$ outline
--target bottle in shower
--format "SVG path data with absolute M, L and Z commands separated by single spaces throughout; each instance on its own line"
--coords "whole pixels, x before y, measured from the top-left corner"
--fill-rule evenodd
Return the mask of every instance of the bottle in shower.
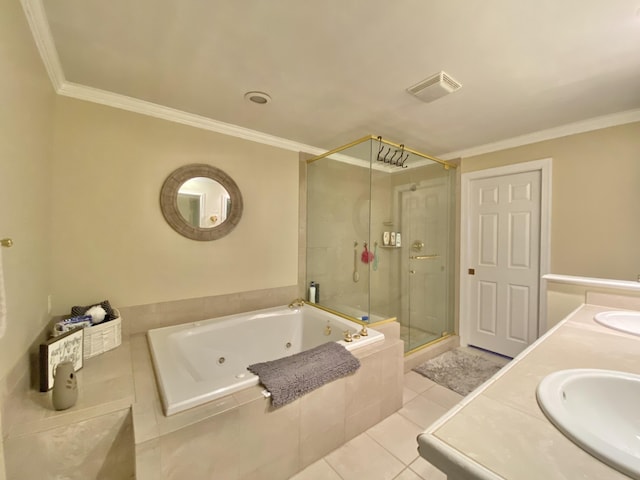
M 315 303 L 316 301 L 316 289 L 315 282 L 311 280 L 310 284 L 308 297 L 308 301 L 311 303 Z

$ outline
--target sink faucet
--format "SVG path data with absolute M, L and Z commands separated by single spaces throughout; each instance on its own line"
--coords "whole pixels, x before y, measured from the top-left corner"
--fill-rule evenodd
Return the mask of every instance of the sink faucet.
M 296 308 L 304 306 L 305 302 L 302 298 L 299 298 L 294 300 L 287 306 L 291 309 Z

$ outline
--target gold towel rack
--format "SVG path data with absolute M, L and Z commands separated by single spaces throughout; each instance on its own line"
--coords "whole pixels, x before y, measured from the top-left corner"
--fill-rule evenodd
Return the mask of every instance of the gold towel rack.
M 12 247 L 13 245 L 13 240 L 10 238 L 2 238 L 4 239 L 0 239 L 0 245 L 3 247 Z
M 441 255 L 436 254 L 434 255 L 423 255 L 411 256 L 408 258 L 412 259 L 417 260 L 422 260 L 438 258 Z

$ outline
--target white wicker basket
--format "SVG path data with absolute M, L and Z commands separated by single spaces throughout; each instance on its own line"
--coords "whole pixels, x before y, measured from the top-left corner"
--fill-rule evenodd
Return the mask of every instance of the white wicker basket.
M 90 358 L 115 348 L 121 345 L 121 318 L 118 309 L 113 309 L 118 318 L 93 326 L 84 328 L 84 359 Z

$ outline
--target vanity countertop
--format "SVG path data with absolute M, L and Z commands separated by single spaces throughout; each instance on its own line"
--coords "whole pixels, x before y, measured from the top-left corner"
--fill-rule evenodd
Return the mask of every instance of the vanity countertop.
M 607 306 L 584 304 L 539 339 L 485 384 L 466 398 L 418 437 L 419 449 L 421 455 L 448 475 L 448 480 L 475 479 L 490 480 L 501 479 L 535 480 L 570 479 L 626 479 L 630 478 L 596 459 L 569 440 L 549 422 L 537 403 L 535 392 L 538 384 L 547 375 L 558 370 L 577 368 L 590 368 L 618 370 L 640 375 L 640 337 L 612 330 L 596 323 L 593 318 L 596 313 L 617 309 Z

